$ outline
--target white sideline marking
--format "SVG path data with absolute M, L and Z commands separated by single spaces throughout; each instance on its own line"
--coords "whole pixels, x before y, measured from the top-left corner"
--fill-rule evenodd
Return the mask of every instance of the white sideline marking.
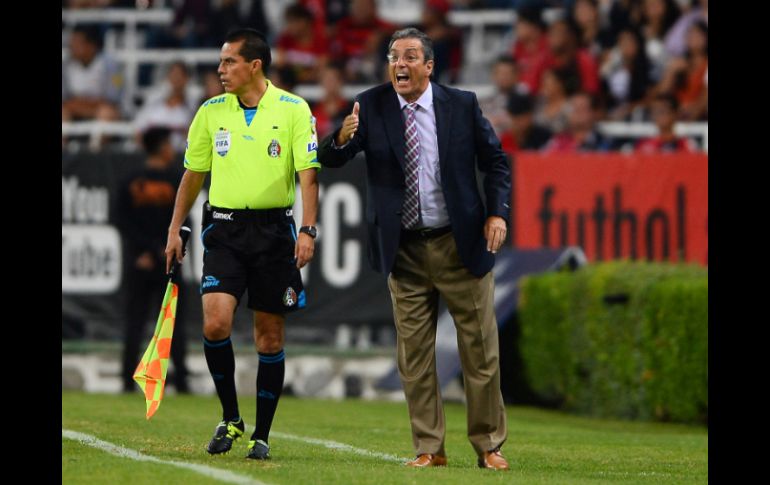
M 99 439 L 91 435 L 70 430 L 62 429 L 62 437 L 77 441 L 81 443 L 122 458 L 126 458 L 138 461 L 143 461 L 163 464 L 190 470 L 211 478 L 228 483 L 258 485 L 268 485 L 253 478 L 226 470 L 219 469 L 200 464 L 191 463 L 173 460 L 164 460 L 151 456 L 142 454 L 137 451 L 119 446 Z
M 271 431 L 270 435 L 280 438 L 290 440 L 299 441 L 311 444 L 318 445 L 335 450 L 343 451 L 359 455 L 381 459 L 387 461 L 398 463 L 405 463 L 407 460 L 391 454 L 377 452 L 355 447 L 347 444 L 334 441 L 301 436 L 275 431 Z

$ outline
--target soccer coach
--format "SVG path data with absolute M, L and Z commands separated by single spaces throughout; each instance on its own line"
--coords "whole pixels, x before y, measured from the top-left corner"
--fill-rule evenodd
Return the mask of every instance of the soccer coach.
M 367 218 L 369 259 L 374 269 L 389 274 L 388 280 L 397 332 L 397 363 L 408 406 L 416 458 L 407 465 L 417 467 L 446 465 L 444 416 L 435 363 L 435 344 L 439 296 L 444 298 L 456 325 L 467 400 L 468 435 L 481 467 L 502 470 L 509 468 L 499 449 L 507 438 L 506 416 L 500 388 L 498 333 L 494 310 L 493 256 L 505 239 L 511 194 L 509 163 L 488 121 L 482 115 L 475 94 L 430 82 L 434 64 L 432 42 L 422 31 L 410 28 L 394 32 L 388 48 L 390 82 L 361 93 L 341 128 L 323 140 L 319 148 L 319 161 L 326 166 L 339 168 L 363 149 L 367 165 Z M 484 173 L 485 208 L 477 188 L 475 167 Z

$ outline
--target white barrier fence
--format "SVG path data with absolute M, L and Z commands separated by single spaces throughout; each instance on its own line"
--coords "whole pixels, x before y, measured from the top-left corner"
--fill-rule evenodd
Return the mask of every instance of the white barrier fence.
M 129 121 L 106 122 L 94 121 L 85 121 L 81 122 L 62 122 L 62 136 L 88 136 L 88 148 L 93 151 L 99 150 L 102 136 L 114 136 L 123 140 L 123 148 L 130 151 L 137 150 L 133 137 L 138 132 L 133 122 Z M 637 138 L 653 136 L 658 132 L 654 123 L 648 122 L 601 122 L 597 124 L 599 131 L 604 135 L 617 138 Z M 675 124 L 675 133 L 679 136 L 693 137 L 701 149 L 708 153 L 708 122 L 689 122 Z M 353 95 L 360 92 L 360 87 L 348 86 Z M 313 101 L 312 97 L 305 98 Z M 296 91 L 301 95 L 300 90 Z

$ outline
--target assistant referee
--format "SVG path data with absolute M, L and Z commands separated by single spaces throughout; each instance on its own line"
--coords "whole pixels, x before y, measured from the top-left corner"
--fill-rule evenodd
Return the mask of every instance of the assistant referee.
M 305 294 L 299 271 L 313 256 L 318 199 L 317 169 L 321 168 L 316 156 L 317 142 L 315 121 L 305 100 L 271 84 L 265 77 L 271 62 L 270 49 L 263 35 L 254 29 L 238 29 L 228 33 L 221 50 L 218 72 L 226 94 L 210 98 L 199 108 L 189 130 L 184 163 L 186 169 L 178 190 L 166 248 L 167 271 L 174 259 L 180 262 L 183 256 L 179 229 L 200 191 L 207 172 L 211 172 L 210 196 L 201 237 L 205 249 L 201 288 L 204 322 L 204 353 L 224 413 L 207 448 L 210 454 L 228 453 L 234 441 L 244 434 L 245 425 L 238 408 L 234 376 L 235 362 L 230 338 L 235 308 L 244 292 L 248 288 L 248 307 L 254 311 L 254 335 L 258 356 L 256 428 L 248 445 L 247 459 L 269 459 L 268 436 L 284 381 L 284 314 L 305 307 Z M 295 193 L 295 173 L 299 174 L 303 202 L 302 227 L 296 232 L 292 216 Z

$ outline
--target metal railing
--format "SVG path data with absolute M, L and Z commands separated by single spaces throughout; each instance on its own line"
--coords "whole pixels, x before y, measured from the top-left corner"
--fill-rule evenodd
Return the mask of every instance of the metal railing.
M 623 137 L 632 138 L 639 138 L 653 136 L 658 133 L 656 125 L 651 122 L 597 122 L 599 131 L 606 136 L 619 138 Z M 708 122 L 677 122 L 674 127 L 674 131 L 677 136 L 688 137 L 695 137 L 702 140 L 700 147 L 703 151 L 708 152 Z
M 123 61 L 125 65 L 124 78 L 126 82 L 122 105 L 125 111 L 133 113 L 133 100 L 136 93 L 138 82 L 139 61 L 130 54 L 140 51 L 140 34 L 138 28 L 139 24 L 167 25 L 171 23 L 174 14 L 172 9 L 164 8 L 154 8 L 143 10 L 121 9 L 62 9 L 62 20 L 68 30 L 77 24 L 88 23 L 110 23 L 121 24 L 125 27 L 123 52 L 107 49 L 110 54 Z M 63 47 L 62 59 L 64 60 L 66 53 Z
M 92 121 L 85 121 L 81 122 L 62 122 L 62 136 L 88 136 L 88 146 L 90 150 L 95 151 L 99 149 L 102 136 L 114 136 L 126 139 L 125 149 L 135 149 L 133 138 L 137 131 L 133 122 L 127 121 L 110 122 Z M 654 123 L 648 122 L 601 122 L 597 124 L 597 129 L 604 135 L 617 138 L 637 138 L 653 136 L 658 132 Z M 701 148 L 708 154 L 708 122 L 682 122 L 675 125 L 675 133 L 679 136 L 696 137 L 700 143 Z M 353 90 L 355 86 L 348 86 Z M 357 90 L 354 94 L 361 91 Z

